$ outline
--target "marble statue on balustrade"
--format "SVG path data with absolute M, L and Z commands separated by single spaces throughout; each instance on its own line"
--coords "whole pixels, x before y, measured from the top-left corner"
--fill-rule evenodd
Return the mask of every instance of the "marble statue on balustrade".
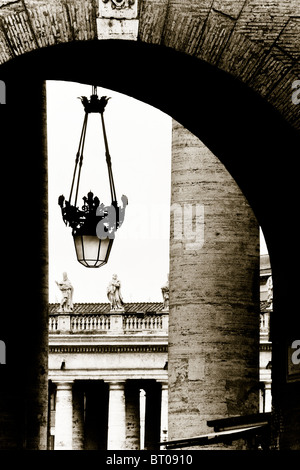
M 72 285 L 68 277 L 66 272 L 64 272 L 62 281 L 58 282 L 59 281 L 55 281 L 57 285 L 61 292 L 62 296 L 59 309 L 58 312 L 61 313 L 69 313 L 73 311 L 73 292 L 74 290 Z
M 116 274 L 114 274 L 107 288 L 107 296 L 109 301 L 111 305 L 111 311 L 124 311 L 124 303 L 121 291 L 121 283 Z
M 268 307 L 266 307 L 270 310 L 272 310 L 273 306 L 273 283 L 272 276 L 269 276 L 268 280 L 267 281 L 267 297 Z
M 169 276 L 168 274 L 168 279 L 165 285 L 161 287 L 162 294 L 163 298 L 163 311 L 168 311 L 169 309 Z

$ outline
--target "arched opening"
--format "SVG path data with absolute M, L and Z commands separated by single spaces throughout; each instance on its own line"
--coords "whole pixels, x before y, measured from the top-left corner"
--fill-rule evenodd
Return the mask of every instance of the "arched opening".
M 277 374 L 275 388 L 281 409 L 289 395 L 295 401 L 298 383 L 287 381 L 286 370 L 288 345 L 292 340 L 299 324 L 290 295 L 290 282 L 286 277 L 286 272 L 291 272 L 291 263 L 282 246 L 292 246 L 297 256 L 296 234 L 293 215 L 295 210 L 296 192 L 296 172 L 290 171 L 296 159 L 299 136 L 272 108 L 240 82 L 208 64 L 165 48 L 127 42 L 110 41 L 67 44 L 33 52 L 10 62 L 2 66 L 2 77 L 7 85 L 6 108 L 2 111 L 3 127 L 7 132 L 4 138 L 7 144 L 12 143 L 16 129 L 23 127 L 17 120 L 20 115 L 23 120 L 28 117 L 30 97 L 24 95 L 32 90 L 32 70 L 35 75 L 34 79 L 59 79 L 93 84 L 96 78 L 98 86 L 106 86 L 146 102 L 164 111 L 183 125 L 202 141 L 222 162 L 236 181 L 247 198 L 264 232 L 271 259 L 274 285 L 274 315 L 273 338 L 276 345 L 274 363 Z M 18 219 L 23 231 L 26 226 L 26 239 L 30 237 L 30 224 L 23 211 Z M 28 157 L 27 149 L 32 142 L 13 143 L 18 152 Z M 33 174 L 36 163 L 27 158 L 26 164 L 21 160 L 22 174 L 27 174 L 31 164 Z M 18 189 L 24 194 L 29 194 L 27 182 L 22 178 Z M 9 174 L 15 175 L 14 161 L 6 161 Z M 31 287 L 29 279 L 22 287 L 23 299 Z M 13 207 L 19 207 L 19 191 L 12 203 Z M 292 411 L 288 410 L 290 427 L 292 422 Z M 294 422 L 299 411 L 294 405 Z M 10 224 L 15 227 L 15 220 L 12 216 Z M 282 164 L 282 155 L 289 164 Z M 29 269 L 23 265 L 23 274 Z M 9 341 L 5 341 L 9 350 Z M 30 252 L 27 256 L 30 261 Z
M 48 172 L 49 240 L 49 302 L 60 302 L 60 293 L 54 281 L 60 279 L 63 272 L 67 270 L 74 287 L 73 302 L 108 302 L 106 288 L 112 273 L 117 273 L 122 283 L 122 293 L 124 302 L 161 302 L 161 287 L 166 280 L 169 269 L 169 238 L 172 119 L 157 109 L 121 94 L 101 87 L 97 89 L 98 96 L 110 96 L 104 116 L 109 149 L 111 156 L 115 187 L 119 204 L 123 193 L 128 199 L 129 203 L 121 230 L 117 232 L 108 263 L 96 272 L 92 269 L 82 269 L 76 258 L 70 228 L 65 226 L 61 218 L 61 211 L 58 205 L 58 195 L 63 194 L 68 198 L 84 112 L 79 96 L 85 95 L 91 97 L 92 86 L 71 82 L 47 81 Z M 109 203 L 109 188 L 100 115 L 90 115 L 88 123 L 78 196 L 78 205 L 83 206 L 82 198 L 91 190 L 105 204 Z
M 174 118 L 200 139 L 223 163 L 239 185 L 253 208 L 260 224 L 263 228 L 269 251 L 272 251 L 273 237 L 268 237 L 270 221 L 282 202 L 282 193 L 277 189 L 282 187 L 286 177 L 292 178 L 293 174 L 283 167 L 281 157 L 288 154 L 295 155 L 298 133 L 288 125 L 277 111 L 248 87 L 241 82 L 214 66 L 168 48 L 127 41 L 106 41 L 76 42 L 49 47 L 31 52 L 12 60 L 1 66 L 4 81 L 14 76 L 19 84 L 18 70 L 22 70 L 22 80 L 31 79 L 33 69 L 35 78 L 74 81 L 90 84 L 96 81 L 99 85 L 128 95 L 152 105 Z M 7 101 L 16 91 L 16 87 L 7 91 Z M 268 203 L 268 210 L 264 210 L 262 201 L 270 201 L 272 196 L 272 204 Z M 293 185 L 288 184 L 289 196 L 292 197 Z M 25 93 L 24 87 L 20 84 L 18 90 L 19 94 Z

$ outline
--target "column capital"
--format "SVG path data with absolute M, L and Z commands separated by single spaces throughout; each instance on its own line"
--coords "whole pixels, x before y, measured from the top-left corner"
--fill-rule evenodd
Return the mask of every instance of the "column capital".
M 161 384 L 163 390 L 167 390 L 168 388 L 168 380 L 159 379 L 155 381 L 158 383 L 162 383 Z
M 74 384 L 74 380 L 65 380 L 63 381 L 55 381 L 54 383 L 56 386 L 57 390 L 72 390 L 73 384 Z
M 104 380 L 105 383 L 108 383 L 110 390 L 123 390 L 125 386 L 125 380 Z

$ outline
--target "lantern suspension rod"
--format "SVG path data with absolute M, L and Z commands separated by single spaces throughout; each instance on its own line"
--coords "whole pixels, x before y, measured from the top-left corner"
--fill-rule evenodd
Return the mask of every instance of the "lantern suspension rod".
M 105 126 L 104 118 L 103 114 L 108 100 L 107 97 L 102 97 L 99 101 L 97 94 L 97 86 L 92 86 L 92 95 L 90 101 L 85 97 L 81 97 L 81 99 L 85 109 L 85 114 L 80 139 L 78 149 L 75 160 L 75 165 L 71 187 L 69 201 L 70 203 L 73 192 L 77 169 L 78 171 L 75 200 L 74 204 L 76 207 L 82 165 L 83 161 L 83 151 L 85 142 L 88 118 L 88 114 L 91 112 L 97 112 L 101 115 L 102 129 L 104 141 L 106 161 L 108 170 L 109 182 L 112 202 L 113 206 L 117 204 L 117 200 L 113 175 L 112 168 L 111 158 L 108 145 L 108 141 Z
M 87 124 L 88 118 L 88 114 L 86 111 L 84 118 L 81 134 L 78 149 L 76 156 L 75 162 L 75 166 L 73 176 L 69 200 L 71 203 L 71 198 L 72 196 L 75 179 L 77 168 L 79 165 L 78 173 L 76 189 L 76 192 L 74 205 L 76 206 L 78 193 L 80 177 L 81 169 L 83 161 L 83 152 L 86 134 Z
M 87 125 L 88 117 L 88 113 L 86 113 L 86 119 L 84 122 L 84 131 L 82 141 L 82 148 L 80 156 L 79 165 L 78 175 L 76 191 L 75 200 L 74 204 L 76 207 L 78 192 L 80 179 L 81 171 L 83 160 L 83 152 L 85 141 Z
M 108 142 L 105 127 L 103 112 L 101 112 L 101 117 L 103 134 L 105 147 L 105 152 L 109 178 L 112 203 L 115 203 L 117 199 L 116 194 L 114 182 L 112 170 L 111 157 L 109 151 Z

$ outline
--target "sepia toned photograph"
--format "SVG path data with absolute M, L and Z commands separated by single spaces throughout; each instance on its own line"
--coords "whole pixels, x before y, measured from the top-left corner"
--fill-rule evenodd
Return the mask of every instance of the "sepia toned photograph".
M 55 458 L 59 449 L 76 458 L 97 456 L 99 465 L 123 465 L 142 468 L 155 465 L 199 466 L 204 455 L 230 464 L 237 456 L 244 460 L 272 455 L 273 460 L 300 451 L 300 317 L 297 304 L 297 291 L 299 256 L 298 241 L 300 129 L 300 2 L 294 0 L 4 0 L 0 1 L 0 121 L 2 175 L 2 218 L 3 301 L 0 322 L 0 450 L 32 457 L 39 455 Z

